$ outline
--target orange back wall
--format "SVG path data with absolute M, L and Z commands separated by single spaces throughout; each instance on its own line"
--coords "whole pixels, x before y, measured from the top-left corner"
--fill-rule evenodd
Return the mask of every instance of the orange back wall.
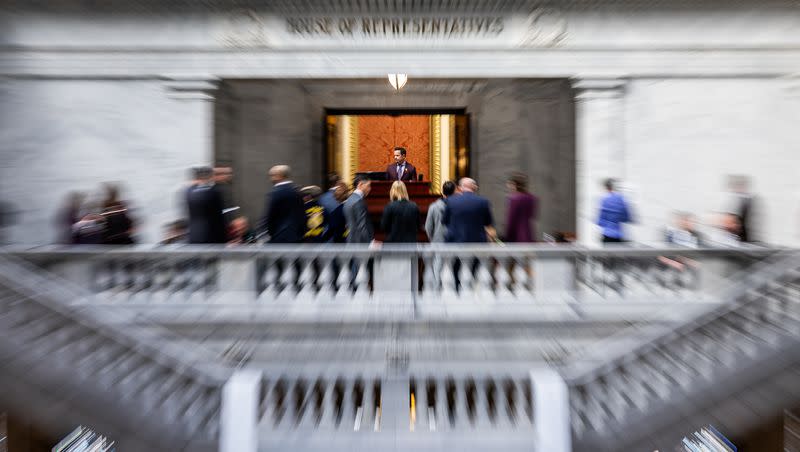
M 358 139 L 359 155 L 358 171 L 384 171 L 388 165 L 394 162 L 392 149 L 397 146 L 401 146 L 407 149 L 407 160 L 416 167 L 418 174 L 423 174 L 424 180 L 428 181 L 430 175 L 429 148 L 430 150 L 429 115 L 404 115 L 400 116 L 362 115 L 358 118 Z

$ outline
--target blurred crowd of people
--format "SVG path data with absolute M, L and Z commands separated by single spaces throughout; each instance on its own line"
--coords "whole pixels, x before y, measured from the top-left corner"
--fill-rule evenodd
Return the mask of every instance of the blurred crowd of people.
M 189 243 L 195 244 L 312 243 L 377 243 L 374 227 L 379 226 L 387 243 L 412 243 L 425 236 L 431 243 L 536 242 L 537 235 L 534 225 L 539 211 L 539 198 L 529 191 L 528 177 L 515 171 L 507 179 L 505 231 L 500 235 L 496 229 L 489 200 L 479 195 L 477 182 L 470 178 L 444 182 L 441 188 L 441 197 L 430 205 L 425 217 L 410 196 L 405 183 L 399 178 L 392 183 L 389 194 L 390 202 L 384 207 L 380 222 L 373 225 L 367 206 L 372 180 L 358 173 L 349 187 L 337 174 L 329 174 L 327 190 L 314 186 L 299 187 L 292 182 L 290 166 L 277 164 L 267 172 L 274 188 L 266 199 L 262 216 L 254 226 L 234 204 L 231 191 L 233 172 L 230 167 L 197 167 L 192 169 L 190 181 L 180 192 L 179 202 L 185 206 L 185 217 L 166 224 L 162 244 Z M 60 244 L 135 244 L 136 223 L 128 202 L 121 199 L 119 184 L 105 183 L 101 200 L 90 200 L 86 193 L 72 192 L 56 218 Z M 665 243 L 686 247 L 753 242 L 752 222 L 754 202 L 747 179 L 741 176 L 732 176 L 728 184 L 733 197 L 728 207 L 714 219 L 715 236 L 710 238 L 699 232 L 695 216 L 686 212 L 675 212 L 673 223 L 664 230 Z M 603 182 L 606 193 L 600 201 L 596 223 L 603 243 L 623 243 L 628 241 L 625 225 L 635 221 L 629 201 L 617 188 L 617 181 L 610 179 Z M 562 233 L 545 234 L 547 242 L 568 242 Z
M 93 200 L 84 192 L 73 192 L 68 194 L 66 202 L 57 215 L 56 222 L 58 233 L 58 242 L 65 244 L 94 244 L 127 245 L 134 244 L 135 231 L 136 225 L 128 203 L 120 198 L 120 185 L 112 183 L 107 183 L 102 186 L 103 196 L 101 200 Z

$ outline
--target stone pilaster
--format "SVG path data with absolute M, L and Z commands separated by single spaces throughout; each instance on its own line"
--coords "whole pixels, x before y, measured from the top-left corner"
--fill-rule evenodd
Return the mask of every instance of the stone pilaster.
M 171 76 L 166 78 L 165 85 L 168 97 L 180 103 L 188 125 L 184 126 L 187 130 L 182 131 L 180 141 L 175 144 L 182 149 L 177 150 L 186 160 L 187 166 L 203 164 L 213 165 L 214 159 L 214 106 L 215 96 L 219 81 L 215 77 L 205 76 Z
M 576 172 L 577 194 L 577 232 L 579 242 L 583 244 L 599 244 L 599 232 L 595 225 L 599 199 L 603 192 L 602 181 L 609 177 L 619 179 L 625 179 L 624 118 L 624 99 L 626 80 L 614 78 L 595 78 L 573 80 L 576 105 Z

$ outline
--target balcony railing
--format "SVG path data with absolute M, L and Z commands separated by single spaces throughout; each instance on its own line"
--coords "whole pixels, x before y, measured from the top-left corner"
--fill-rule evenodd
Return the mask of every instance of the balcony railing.
M 207 316 L 207 307 L 238 307 L 240 315 L 266 315 L 271 312 L 299 316 L 328 312 L 342 316 L 371 314 L 419 318 L 432 318 L 460 315 L 522 315 L 576 318 L 609 314 L 621 306 L 629 316 L 669 302 L 702 304 L 717 302 L 709 298 L 708 292 L 734 273 L 776 252 L 769 248 L 697 249 L 620 247 L 604 249 L 587 249 L 579 247 L 473 245 L 469 246 L 424 245 L 390 246 L 374 249 L 364 246 L 305 246 L 301 245 L 230 248 L 182 246 L 121 248 L 95 247 L 15 249 L 10 251 L 52 271 L 91 291 L 92 296 L 74 302 L 147 308 L 153 311 L 181 304 L 184 318 Z
M 716 296 L 728 302 L 708 309 L 680 326 L 656 330 L 632 346 L 612 337 L 598 344 L 594 352 L 574 357 L 574 364 L 562 370 L 570 384 L 570 392 L 573 430 L 580 444 L 589 445 L 615 444 L 622 447 L 618 440 L 624 431 L 641 435 L 676 418 L 676 407 L 686 401 L 701 408 L 712 397 L 722 397 L 721 386 L 731 393 L 738 387 L 748 387 L 749 381 L 766 376 L 799 358 L 800 342 L 800 252 L 791 251 L 778 254 L 732 277 Z M 628 332 L 622 331 L 616 336 L 621 340 Z

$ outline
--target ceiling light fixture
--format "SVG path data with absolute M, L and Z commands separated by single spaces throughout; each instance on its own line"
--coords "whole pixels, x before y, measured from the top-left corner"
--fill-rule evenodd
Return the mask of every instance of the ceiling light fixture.
M 388 74 L 389 82 L 395 91 L 399 91 L 406 85 L 408 78 L 407 74 Z

